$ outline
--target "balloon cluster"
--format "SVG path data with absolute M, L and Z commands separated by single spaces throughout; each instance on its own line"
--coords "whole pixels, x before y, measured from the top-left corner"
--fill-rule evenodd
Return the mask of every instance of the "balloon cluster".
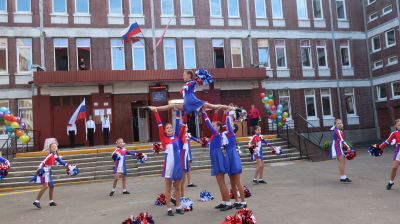
M 352 150 L 350 152 L 344 151 L 344 155 L 347 160 L 353 160 L 356 156 L 356 151 Z
M 206 191 L 205 189 L 204 192 L 203 190 L 200 194 L 200 196 L 199 200 L 202 201 L 209 201 L 214 200 L 214 198 L 211 194 L 211 193 Z
M 147 160 L 147 155 L 143 153 L 136 153 L 136 157 L 138 162 L 143 163 L 145 163 Z
M 276 154 L 277 156 L 283 154 L 283 149 L 282 151 L 281 147 L 275 147 L 273 148 L 272 149 L 272 154 Z
M 69 176 L 75 176 L 80 173 L 79 172 L 79 171 L 77 166 L 75 165 L 71 165 L 73 164 L 69 165 L 66 171 Z
M 157 154 L 161 151 L 161 147 L 159 143 L 158 142 L 154 142 L 156 143 L 153 143 L 151 150 L 153 151 L 153 154 Z
M 267 114 L 269 115 L 269 119 L 271 120 L 279 126 L 277 127 L 282 127 L 286 122 L 286 118 L 290 115 L 286 112 L 283 112 L 283 106 L 281 105 L 275 106 L 274 103 L 273 97 L 272 95 L 266 96 L 266 94 L 262 92 L 260 96 L 264 105 L 267 110 Z
M 257 219 L 258 218 L 255 218 L 251 210 L 250 210 L 246 208 L 243 208 L 236 212 L 234 216 L 227 216 L 225 217 L 225 221 L 222 222 L 222 224 L 252 224 L 256 223 Z
M 5 107 L 1 107 L 0 110 L 0 121 L 4 122 L 7 125 L 6 130 L 10 139 L 18 139 L 22 143 L 27 143 L 31 141 L 31 137 L 27 135 L 25 135 L 21 129 L 25 129 L 27 125 L 23 122 L 22 122 L 20 117 L 18 116 L 14 116 L 9 109 Z
M 205 137 L 204 136 L 201 140 L 201 147 L 207 147 L 208 145 L 208 139 Z
M 380 148 L 378 144 L 374 144 L 376 145 L 369 146 L 369 150 L 368 150 L 371 156 L 379 157 L 380 156 L 383 154 L 383 149 Z
M 152 216 L 147 213 L 139 213 L 141 214 L 137 217 L 131 216 L 132 217 L 122 222 L 122 224 L 154 224 L 154 222 Z
M 207 70 L 202 69 L 195 71 L 196 78 L 196 82 L 200 85 L 206 85 L 210 83 L 212 83 L 212 78 L 213 78 Z
M 0 168 L 0 180 L 4 179 L 7 175 L 8 173 L 8 169 L 11 168 L 7 165 L 1 165 Z
M 180 207 L 182 209 L 186 211 L 192 211 L 193 209 L 194 202 L 193 202 L 188 198 L 181 198 Z
M 121 159 L 121 155 L 118 153 L 116 153 L 112 155 L 112 158 L 114 162 L 119 161 Z
M 155 200 L 155 205 L 160 205 L 158 206 L 166 205 L 166 203 L 165 194 L 161 193 L 159 194 L 158 194 L 156 202 Z

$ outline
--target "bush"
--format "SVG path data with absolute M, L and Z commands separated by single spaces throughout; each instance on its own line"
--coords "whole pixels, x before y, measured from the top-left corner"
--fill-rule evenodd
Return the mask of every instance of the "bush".
M 332 146 L 332 141 L 325 141 L 323 147 L 326 149 L 330 149 Z M 347 145 L 351 148 L 353 148 L 353 144 L 351 142 L 347 141 L 345 141 Z M 343 150 L 347 150 L 347 148 L 343 143 L 342 148 Z

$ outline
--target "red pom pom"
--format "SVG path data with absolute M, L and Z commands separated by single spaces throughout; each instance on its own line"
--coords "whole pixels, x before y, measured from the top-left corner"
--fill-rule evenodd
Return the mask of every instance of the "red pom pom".
M 155 202 L 156 205 L 166 205 L 166 203 L 165 194 L 161 193 L 159 195 L 158 193 L 157 200 Z
M 196 83 L 199 85 L 203 85 L 203 80 L 200 78 L 196 78 Z
M 161 147 L 159 143 L 157 142 L 155 142 L 152 146 L 152 150 L 154 154 L 158 154 L 161 150 Z
M 275 149 L 272 149 L 272 154 L 276 154 L 276 153 Z
M 345 156 L 347 160 L 353 160 L 356 156 L 356 151 L 352 150 L 349 152 L 345 152 Z
M 203 147 L 207 147 L 208 145 L 208 141 L 206 137 L 203 137 L 201 140 L 201 146 Z
M 249 150 L 252 155 L 254 152 L 255 147 L 256 149 L 256 145 L 253 145 L 249 147 Z

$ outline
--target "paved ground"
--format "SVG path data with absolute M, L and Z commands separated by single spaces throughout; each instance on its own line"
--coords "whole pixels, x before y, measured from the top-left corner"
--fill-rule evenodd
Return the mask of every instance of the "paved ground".
M 398 204 L 400 196 L 400 181 L 389 191 L 385 188 L 389 178 L 394 150 L 393 146 L 385 150 L 384 155 L 379 158 L 371 157 L 364 148 L 357 149 L 358 155 L 353 161 L 347 161 L 346 166 L 347 176 L 355 182 L 348 184 L 339 183 L 338 161 L 330 161 L 315 163 L 304 161 L 272 164 L 265 167 L 265 179 L 269 181 L 267 185 L 253 185 L 251 181 L 254 173 L 255 166 L 245 167 L 242 176 L 243 185 L 248 186 L 253 196 L 247 199 L 250 208 L 258 219 L 258 223 L 363 223 L 398 223 L 400 219 Z M 1 223 L 104 223 L 109 224 L 120 223 L 132 215 L 136 216 L 141 212 L 148 212 L 152 214 L 156 223 L 221 223 L 226 215 L 233 215 L 236 210 L 230 210 L 223 212 L 212 208 L 220 203 L 220 195 L 215 179 L 210 176 L 210 170 L 192 172 L 193 180 L 199 187 L 187 189 L 187 197 L 195 201 L 194 210 L 183 215 L 167 216 L 165 206 L 157 206 L 153 204 L 157 194 L 164 191 L 164 180 L 160 177 L 142 177 L 128 180 L 128 189 L 131 195 L 122 195 L 121 182 L 117 187 L 117 191 L 112 198 L 108 195 L 112 186 L 111 181 L 72 185 L 56 186 L 54 199 L 58 207 L 48 207 L 48 193 L 44 195 L 41 201 L 42 209 L 36 209 L 32 204 L 38 192 L 37 190 L 27 190 L 19 192 L 0 192 L 1 207 L 0 211 Z M 197 202 L 201 190 L 211 191 L 216 200 L 209 202 Z

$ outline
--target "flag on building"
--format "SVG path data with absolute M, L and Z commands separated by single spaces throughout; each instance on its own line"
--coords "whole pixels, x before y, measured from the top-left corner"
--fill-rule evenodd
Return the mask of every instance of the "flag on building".
M 141 30 L 138 24 L 137 23 L 137 22 L 134 23 L 130 25 L 130 26 L 126 28 L 122 31 L 121 30 L 121 34 L 122 38 L 126 41 L 124 42 L 129 42 L 130 38 L 135 35 L 141 32 Z
M 165 34 L 172 19 L 171 18 L 167 25 L 164 31 L 156 45 L 156 47 L 160 44 L 163 39 L 163 38 Z
M 69 120 L 67 124 L 69 126 L 73 124 L 75 124 L 76 120 L 83 119 L 87 118 L 86 117 L 85 102 L 85 98 L 74 113 Z

